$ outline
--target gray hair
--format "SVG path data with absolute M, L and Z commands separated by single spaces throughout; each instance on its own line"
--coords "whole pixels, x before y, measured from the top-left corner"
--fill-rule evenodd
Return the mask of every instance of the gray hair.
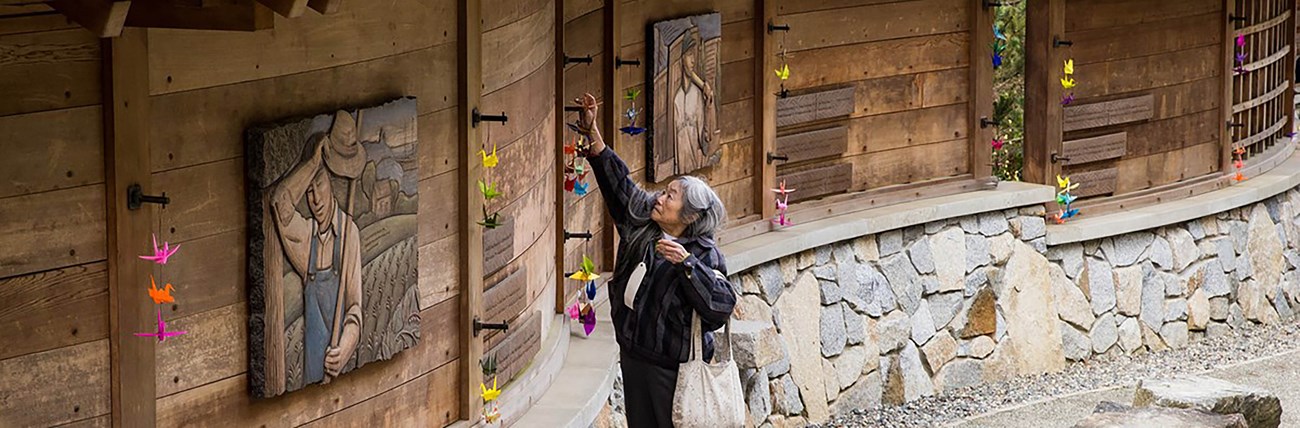
M 692 176 L 684 176 L 677 179 L 680 184 L 683 197 L 683 203 L 680 215 L 683 222 L 688 224 L 684 234 L 688 237 L 706 236 L 711 237 L 723 226 L 727 217 L 725 206 L 714 190 L 700 178 Z

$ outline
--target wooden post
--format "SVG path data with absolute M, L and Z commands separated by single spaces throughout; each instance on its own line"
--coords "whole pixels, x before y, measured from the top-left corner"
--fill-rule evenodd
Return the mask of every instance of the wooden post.
M 1295 4 L 1294 0 L 1289 0 L 1283 3 L 1291 16 L 1284 25 L 1283 33 L 1284 37 L 1283 43 L 1290 46 L 1289 52 L 1284 60 L 1284 81 L 1290 82 L 1282 97 L 1284 110 L 1287 120 L 1287 124 L 1284 128 L 1286 132 L 1295 132 L 1295 118 L 1294 91 L 1296 70 L 1295 66 L 1297 57 L 1296 46 Z
M 1024 173 L 1023 182 L 1054 185 L 1053 177 L 1060 171 L 1058 166 L 1051 161 L 1051 155 L 1061 151 L 1063 110 L 1060 103 L 1062 92 L 1059 82 L 1063 72 L 1063 60 L 1058 48 L 1053 47 L 1054 38 L 1064 36 L 1064 0 L 1031 1 L 1027 5 L 1025 50 L 1026 62 L 1025 82 L 1026 88 L 1025 110 Z
M 483 203 L 476 186 L 483 169 L 475 157 L 480 144 L 478 130 L 473 122 L 472 111 L 479 106 L 482 94 L 481 31 L 481 1 L 463 1 L 458 3 L 459 32 L 458 37 L 458 86 L 460 90 L 458 102 L 460 140 L 458 154 L 459 191 L 457 195 L 459 207 L 458 220 L 460 231 L 459 253 L 462 267 L 459 280 L 462 287 L 460 303 L 461 321 L 460 326 L 462 339 L 460 344 L 461 374 L 461 416 L 467 420 L 475 420 L 483 407 L 475 383 L 481 383 L 482 375 L 479 363 L 483 350 L 482 340 L 473 334 L 474 320 L 481 316 L 481 304 L 483 289 L 483 229 L 476 221 L 482 211 Z
M 565 18 L 564 9 L 564 0 L 553 0 L 554 10 L 554 41 L 552 58 L 555 69 L 554 78 L 555 93 L 553 111 L 554 120 L 553 133 L 553 155 L 552 180 L 561 184 L 564 179 L 565 155 L 563 149 L 565 142 L 565 117 L 564 106 L 572 101 L 565 99 L 565 90 L 564 31 Z M 555 313 L 564 313 L 566 301 L 565 290 L 565 277 L 566 241 L 564 235 L 566 229 L 565 188 L 557 184 L 554 194 L 554 219 L 556 256 L 554 262 L 554 277 L 553 284 L 556 297 L 554 307 Z M 608 104 L 602 111 L 616 107 Z M 605 126 L 605 130 L 611 129 Z
M 145 205 L 136 210 L 127 209 L 127 187 L 138 183 L 148 195 L 151 190 L 151 175 L 149 141 L 148 47 L 146 29 L 128 28 L 119 37 L 105 41 L 104 82 L 104 111 L 107 239 L 109 279 L 112 423 L 113 427 L 150 427 L 156 424 L 155 391 L 155 340 L 132 336 L 137 332 L 149 331 L 156 328 L 155 306 L 145 292 L 152 266 L 136 257 L 150 250 L 149 236 L 153 226 L 155 205 Z
M 609 0 L 604 3 L 603 49 L 605 53 L 601 79 L 601 84 L 608 100 L 620 100 L 622 92 L 617 74 L 617 60 L 621 54 L 620 17 L 621 0 Z M 615 266 L 615 260 L 617 249 L 616 241 L 617 237 L 616 228 L 608 210 L 602 209 L 605 227 L 602 232 L 603 254 L 602 263 L 605 270 L 612 272 Z M 611 146 L 617 137 L 616 130 L 616 112 L 622 106 L 615 106 L 612 102 L 603 110 L 607 116 L 602 116 L 602 132 L 610 132 L 610 138 L 605 142 Z
M 994 40 L 992 29 L 994 15 L 992 9 L 983 7 L 984 0 L 970 0 L 971 33 L 969 82 L 970 100 L 968 119 L 970 145 L 970 170 L 974 179 L 982 179 L 992 176 L 992 152 L 991 141 L 993 134 L 993 127 L 985 128 L 981 126 L 981 119 L 993 117 L 993 86 L 995 77 L 991 59 L 991 45 Z
M 767 163 L 767 154 L 775 151 L 776 125 L 776 94 L 779 82 L 771 70 L 775 69 L 773 59 L 774 54 L 773 39 L 767 32 L 768 23 L 773 22 L 776 16 L 776 7 L 775 0 L 758 0 L 754 26 L 755 77 L 754 108 L 754 147 L 752 160 L 754 177 L 753 184 L 753 200 L 756 206 L 754 212 L 759 213 L 763 221 L 775 215 L 774 194 L 768 190 L 776 186 L 776 165 Z
M 1228 19 L 1233 12 L 1235 0 L 1224 0 L 1221 15 L 1222 29 L 1220 77 L 1221 91 L 1220 113 L 1221 119 L 1219 124 L 1221 131 L 1220 143 L 1221 143 L 1219 170 L 1222 174 L 1230 174 L 1234 169 L 1232 165 L 1233 156 L 1232 151 L 1233 147 L 1234 135 L 1237 131 L 1228 125 L 1233 119 L 1233 96 L 1235 49 L 1234 30 L 1234 23 Z

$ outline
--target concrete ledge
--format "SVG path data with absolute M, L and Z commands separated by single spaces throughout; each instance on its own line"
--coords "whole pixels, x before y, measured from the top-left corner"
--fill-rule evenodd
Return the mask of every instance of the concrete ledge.
M 591 336 L 584 336 L 579 325 L 563 314 L 557 315 L 554 329 L 564 338 L 562 351 L 552 349 L 548 352 L 562 353 L 562 365 L 547 382 L 544 387 L 535 389 L 539 393 L 523 415 L 516 420 L 509 421 L 509 426 L 564 428 L 588 428 L 596 418 L 611 394 L 618 364 L 618 346 L 615 340 L 606 288 L 601 288 L 596 301 L 597 325 Z M 510 390 L 505 390 L 502 395 L 511 394 Z M 610 274 L 602 273 L 602 277 L 609 278 Z M 560 345 L 560 340 L 550 346 Z
M 1300 152 L 1296 152 L 1271 170 L 1229 187 L 1173 202 L 1159 204 L 1093 217 L 1087 217 L 1061 225 L 1048 225 L 1046 243 L 1050 246 L 1093 240 L 1190 221 L 1261 201 L 1284 192 L 1300 185 Z
M 1055 199 L 1053 187 L 1019 182 L 999 182 L 997 189 L 922 199 L 885 207 L 869 209 L 812 221 L 806 221 L 787 228 L 762 234 L 722 245 L 721 249 L 726 261 L 729 273 L 733 274 L 741 272 L 763 263 L 832 243 L 934 221 L 1045 203 Z

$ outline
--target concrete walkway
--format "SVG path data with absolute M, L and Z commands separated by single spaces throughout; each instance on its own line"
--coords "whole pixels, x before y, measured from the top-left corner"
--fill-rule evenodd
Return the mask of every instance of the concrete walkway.
M 947 426 L 967 428 L 986 427 L 1070 427 L 1091 413 L 1096 404 L 1103 400 L 1131 404 L 1136 384 L 1065 395 L 975 416 Z M 1236 383 L 1266 389 L 1279 397 L 1283 409 L 1281 427 L 1300 427 L 1300 380 L 1300 349 L 1284 353 L 1211 370 L 1202 374 Z

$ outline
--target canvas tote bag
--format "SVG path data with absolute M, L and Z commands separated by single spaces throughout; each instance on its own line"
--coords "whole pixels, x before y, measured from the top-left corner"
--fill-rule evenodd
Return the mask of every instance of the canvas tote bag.
M 746 408 L 738 368 L 732 356 L 729 318 L 726 324 L 724 336 L 727 342 L 726 360 L 719 363 L 709 364 L 703 360 L 701 323 L 698 314 L 692 311 L 691 332 L 692 347 L 691 356 L 687 362 L 680 364 L 673 404 L 673 425 L 678 428 L 712 427 L 744 427 Z

